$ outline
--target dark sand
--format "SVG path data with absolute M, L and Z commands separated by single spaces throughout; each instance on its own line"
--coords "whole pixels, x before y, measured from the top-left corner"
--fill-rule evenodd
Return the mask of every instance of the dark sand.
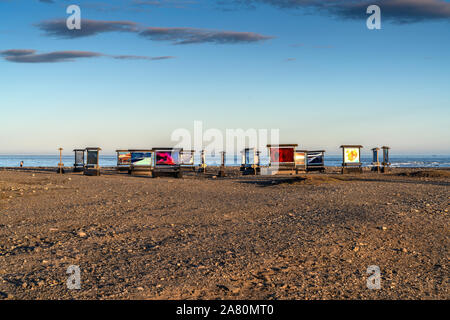
M 449 299 L 448 270 L 450 171 L 396 170 L 386 175 L 370 173 L 360 175 L 310 174 L 306 180 L 288 177 L 231 177 L 220 179 L 188 176 L 183 179 L 134 177 L 109 172 L 99 177 L 89 177 L 72 173 L 60 176 L 44 170 L 16 170 L 0 170 L 0 299 L 262 299 Z M 369 265 L 378 265 L 382 271 L 381 290 L 369 290 L 366 286 L 367 277 L 366 270 Z M 82 290 L 67 290 L 68 265 L 80 265 Z

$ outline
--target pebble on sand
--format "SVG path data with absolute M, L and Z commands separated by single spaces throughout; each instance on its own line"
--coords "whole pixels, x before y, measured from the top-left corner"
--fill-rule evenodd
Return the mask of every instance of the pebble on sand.
M 78 235 L 81 237 L 87 237 L 87 234 L 85 232 L 81 231 L 77 233 L 79 234 Z

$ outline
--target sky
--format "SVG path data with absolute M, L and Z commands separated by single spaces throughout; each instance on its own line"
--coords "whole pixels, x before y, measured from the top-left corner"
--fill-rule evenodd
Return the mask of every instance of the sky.
M 297 143 L 301 149 L 322 149 L 337 155 L 341 144 L 361 144 L 367 154 L 372 147 L 390 145 L 392 154 L 450 154 L 450 2 L 441 0 L 320 1 L 316 0 L 120 0 L 69 0 L 0 0 L 0 154 L 54 154 L 60 146 L 69 154 L 73 148 L 100 146 L 108 155 L 120 148 L 149 148 L 175 145 L 170 136 L 180 127 L 193 131 L 195 121 L 202 121 L 204 130 L 214 128 L 224 131 L 228 129 L 280 129 L 280 143 Z M 366 7 L 375 3 L 381 8 L 381 30 L 368 30 Z M 66 25 L 67 7 L 74 4 L 81 8 L 81 30 L 69 30 Z

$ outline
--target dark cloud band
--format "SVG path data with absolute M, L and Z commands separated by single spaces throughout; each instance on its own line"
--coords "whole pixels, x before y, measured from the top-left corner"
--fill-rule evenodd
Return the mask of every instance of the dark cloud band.
M 364 19 L 366 16 L 366 10 L 369 5 L 377 5 L 381 8 L 382 18 L 399 23 L 409 23 L 430 20 L 450 20 L 450 3 L 443 0 L 367 0 L 360 1 L 352 0 L 330 0 L 326 1 L 320 0 L 234 0 L 233 4 L 246 5 L 251 7 L 257 4 L 266 4 L 286 9 L 301 9 L 319 12 L 347 19 Z M 219 3 L 225 3 L 220 0 Z

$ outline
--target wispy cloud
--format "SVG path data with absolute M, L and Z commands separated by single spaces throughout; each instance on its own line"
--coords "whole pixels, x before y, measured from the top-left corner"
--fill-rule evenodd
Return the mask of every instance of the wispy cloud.
M 442 0 L 366 0 L 359 1 L 353 0 L 330 0 L 326 1 L 320 0 L 234 0 L 232 3 L 239 5 L 246 5 L 251 8 L 259 4 L 266 4 L 285 9 L 301 9 L 335 16 L 346 19 L 363 19 L 367 17 L 366 10 L 369 5 L 375 4 L 380 6 L 383 18 L 398 23 L 410 23 L 428 20 L 450 20 L 450 2 Z
M 36 26 L 45 32 L 47 36 L 52 36 L 62 38 L 75 38 L 86 37 L 109 32 L 138 32 L 138 24 L 130 21 L 108 21 L 94 20 L 82 19 L 81 30 L 69 30 L 66 25 L 66 20 L 62 19 L 57 20 L 49 20 L 38 23 Z
M 80 58 L 90 58 L 102 56 L 103 55 L 95 52 L 81 51 L 60 51 L 38 54 L 37 55 L 36 50 L 18 50 L 15 49 L 2 51 L 0 53 L 6 61 L 21 63 L 45 63 L 64 62 L 68 62 L 73 61 Z
M 112 58 L 122 60 L 145 60 L 149 61 L 162 60 L 172 59 L 176 57 L 172 56 L 168 56 L 150 57 L 144 56 L 126 55 L 119 55 L 115 56 L 111 56 Z
M 186 8 L 194 4 L 198 4 L 198 1 L 180 0 L 132 0 L 132 5 L 144 7 L 146 6 L 155 7 L 162 7 L 181 8 Z
M 272 37 L 250 32 L 221 31 L 189 28 L 162 28 L 150 27 L 139 33 L 143 37 L 156 41 L 169 41 L 175 44 L 184 44 L 207 43 L 225 44 L 226 43 L 242 43 L 259 42 L 273 38 Z
M 167 41 L 176 44 L 187 44 L 206 43 L 223 44 L 244 43 L 259 42 L 273 38 L 273 37 L 251 32 L 226 31 L 181 27 L 144 27 L 132 21 L 115 21 L 87 20 L 83 19 L 81 23 L 81 30 L 68 30 L 65 20 L 50 20 L 41 22 L 35 25 L 46 33 L 47 36 L 51 36 L 59 38 L 76 38 L 87 37 L 110 32 L 127 32 L 137 34 L 144 38 L 156 41 Z
M 32 49 L 10 49 L 8 50 L 0 51 L 0 54 L 6 61 L 18 63 L 49 63 L 68 62 L 72 62 L 78 59 L 89 58 L 106 57 L 121 60 L 145 60 L 150 61 L 171 59 L 176 57 L 170 56 L 151 57 L 145 56 L 123 55 L 110 55 L 96 52 L 84 51 L 59 51 L 44 53 L 37 53 L 37 51 Z

